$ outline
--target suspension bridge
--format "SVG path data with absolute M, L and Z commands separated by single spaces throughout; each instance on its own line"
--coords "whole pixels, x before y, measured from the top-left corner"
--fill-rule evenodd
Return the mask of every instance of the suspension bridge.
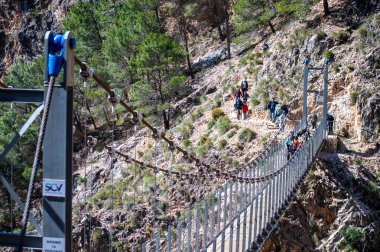
M 179 142 L 168 137 L 166 133 L 148 122 L 146 118 L 124 100 L 88 66 L 74 55 L 75 40 L 69 31 L 60 36 L 48 31 L 45 36 L 45 90 L 37 90 L 10 88 L 3 84 L 0 88 L 0 102 L 27 103 L 34 105 L 35 111 L 1 154 L 0 162 L 42 112 L 42 117 L 37 146 L 26 201 L 22 200 L 0 170 L 0 181 L 23 213 L 20 233 L 0 232 L 0 246 L 13 247 L 20 251 L 24 249 L 43 249 L 43 251 L 73 251 L 72 222 L 73 174 L 72 163 L 73 133 L 84 140 L 84 146 L 91 149 L 95 146 L 106 149 L 110 156 L 111 206 L 112 213 L 108 227 L 108 242 L 102 246 L 102 251 L 117 251 L 114 245 L 115 238 L 114 219 L 114 160 L 118 158 L 129 164 L 135 163 L 140 171 L 148 171 L 154 178 L 154 186 L 150 192 L 151 202 L 147 201 L 153 210 L 150 230 L 148 235 L 129 247 L 124 251 L 256 251 L 276 226 L 306 174 L 312 166 L 326 136 L 328 73 L 328 61 L 325 60 L 323 67 L 309 67 L 309 59 L 305 60 L 303 79 L 303 109 L 302 118 L 295 128 L 296 132 L 307 125 L 308 74 L 312 71 L 323 73 L 323 88 L 316 92 L 322 101 L 323 107 L 321 119 L 315 129 L 306 136 L 300 148 L 288 159 L 284 140 L 277 132 L 264 150 L 259 153 L 253 160 L 232 170 L 213 166 L 184 149 Z M 80 77 L 87 91 L 87 82 L 91 79 L 108 93 L 108 99 L 113 109 L 118 103 L 131 115 L 135 131 L 138 124 L 148 129 L 155 143 L 154 150 L 161 143 L 165 143 L 171 154 L 166 168 L 157 164 L 158 152 L 153 153 L 152 160 L 144 161 L 138 160 L 136 155 L 123 152 L 116 147 L 114 137 L 115 121 L 112 125 L 112 139 L 107 142 L 102 142 L 87 133 L 86 124 L 83 131 L 73 126 L 73 99 L 74 67 L 76 63 L 80 69 Z M 176 208 L 176 202 L 169 202 L 166 211 L 176 211 L 174 218 L 159 219 L 158 214 L 158 204 L 160 200 L 160 191 L 164 187 L 175 188 L 178 194 L 180 185 L 195 184 L 197 189 L 188 199 L 182 212 Z M 36 186 L 36 173 L 41 160 L 43 165 L 42 225 L 31 212 L 34 190 Z M 86 251 L 94 251 L 93 242 L 87 232 L 95 227 L 91 220 L 86 222 L 79 249 Z M 172 164 L 176 161 L 172 153 L 179 153 L 187 164 L 193 168 L 189 171 L 172 170 Z M 63 82 L 55 81 L 62 68 Z M 31 232 L 27 232 L 28 223 L 33 227 Z

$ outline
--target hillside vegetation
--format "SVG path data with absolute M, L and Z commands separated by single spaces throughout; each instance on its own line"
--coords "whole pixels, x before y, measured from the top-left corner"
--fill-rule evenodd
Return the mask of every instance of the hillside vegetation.
M 199 0 L 174 0 L 170 1 L 142 0 L 99 1 L 78 1 L 69 5 L 65 1 L 55 32 L 72 30 L 77 40 L 76 55 L 85 62 L 131 106 L 144 115 L 151 124 L 165 132 L 169 138 L 214 167 L 225 170 L 234 169 L 251 161 L 265 148 L 278 131 L 269 121 L 267 103 L 272 97 L 290 106 L 290 114 L 285 129 L 277 138 L 282 139 L 301 117 L 302 95 L 303 60 L 306 55 L 311 56 L 311 66 L 322 66 L 324 57 L 330 59 L 329 76 L 329 113 L 335 116 L 338 149 L 327 150 L 301 190 L 306 195 L 300 195 L 296 204 L 291 206 L 280 225 L 264 246 L 265 251 L 286 251 L 290 249 L 306 251 L 336 251 L 344 249 L 348 251 L 375 251 L 379 248 L 379 203 L 372 199 L 379 198 L 380 169 L 379 162 L 380 107 L 380 10 L 377 1 L 327 1 Z M 160 175 L 110 155 L 106 149 L 89 146 L 83 138 L 74 136 L 74 198 L 73 229 L 75 251 L 85 250 L 90 246 L 101 252 L 108 247 L 108 233 L 112 232 L 113 246 L 116 251 L 128 251 L 152 237 L 153 228 L 164 234 L 168 225 L 176 225 L 198 198 L 208 197 L 208 193 L 223 182 L 216 178 L 194 181 Z M 86 87 L 78 74 L 75 78 L 74 101 L 74 123 L 78 129 L 108 144 L 114 143 L 118 150 L 145 162 L 176 171 L 192 172 L 198 169 L 179 153 L 170 151 L 164 143 L 153 139 L 147 129 L 133 122 L 131 115 L 119 104 L 112 108 L 105 92 L 89 79 Z M 37 122 L 0 164 L 0 168 L 7 177 L 17 181 L 17 192 L 25 199 L 37 134 Z M 12 57 L 12 62 L 3 72 L 3 82 L 10 87 L 43 88 L 43 62 L 41 51 L 35 50 L 26 57 L 22 54 Z M 14 133 L 32 112 L 32 106 L 0 104 L 0 152 L 7 145 Z M 21 221 L 21 214 L 7 196 L 0 199 L 0 230 L 16 231 Z M 234 108 L 233 91 L 245 77 L 249 84 L 249 118 L 238 120 Z M 32 1 L 31 9 L 24 14 L 21 25 L 26 27 L 25 20 L 46 18 L 45 10 L 52 8 Z M 359 211 L 348 198 L 358 194 L 357 200 L 365 205 L 368 215 L 364 224 L 357 218 L 350 222 L 345 216 L 355 216 Z M 308 96 L 308 113 L 321 113 L 322 108 L 315 103 L 313 95 Z M 311 88 L 318 89 L 322 83 L 322 75 L 314 74 L 309 77 Z M 330 203 L 342 200 L 336 207 L 328 207 L 314 200 L 314 192 Z M 35 198 L 41 198 L 41 170 L 38 174 L 39 183 Z M 301 234 L 309 238 L 292 242 L 292 236 Z M 8 195 L 4 187 L 0 186 L 0 195 Z M 41 201 L 36 201 L 33 208 L 41 209 Z M 344 175 L 338 172 L 335 167 L 344 167 Z M 262 44 L 269 44 L 269 51 L 262 50 Z M 348 181 L 343 186 L 337 180 Z M 293 234 L 290 227 L 297 227 Z M 15 28 L 8 25 L 9 32 Z M 158 197 L 152 196 L 156 189 Z

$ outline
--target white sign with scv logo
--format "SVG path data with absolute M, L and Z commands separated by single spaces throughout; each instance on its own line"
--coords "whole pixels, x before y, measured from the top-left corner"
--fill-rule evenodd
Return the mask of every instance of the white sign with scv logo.
M 46 179 L 44 179 L 43 182 L 43 196 L 64 197 L 65 197 L 65 180 Z
M 64 252 L 65 250 L 65 239 L 63 238 L 44 237 L 43 237 L 43 251 L 46 252 Z

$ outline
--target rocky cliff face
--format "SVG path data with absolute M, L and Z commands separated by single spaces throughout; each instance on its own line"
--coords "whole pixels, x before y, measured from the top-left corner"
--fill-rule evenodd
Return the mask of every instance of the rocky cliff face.
M 43 49 L 43 41 L 45 32 L 50 30 L 56 32 L 60 32 L 60 25 L 59 21 L 64 15 L 68 5 L 75 0 L 55 0 L 51 1 L 35 0 L 20 0 L 16 1 L 8 0 L 0 0 L 0 39 L 1 43 L 0 50 L 0 77 L 4 74 L 6 70 L 14 61 L 18 57 L 25 59 L 30 59 L 42 53 Z

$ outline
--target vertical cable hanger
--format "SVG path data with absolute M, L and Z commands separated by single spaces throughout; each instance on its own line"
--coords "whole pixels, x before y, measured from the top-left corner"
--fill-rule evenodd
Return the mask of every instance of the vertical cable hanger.
M 113 93 L 113 94 L 108 97 L 108 98 L 111 103 L 111 117 L 112 131 L 111 150 L 109 154 L 110 154 L 110 164 L 111 196 L 110 200 L 111 212 L 110 222 L 109 239 L 109 251 L 112 252 L 113 248 L 112 246 L 113 244 L 113 232 L 114 210 L 114 178 L 115 148 L 115 119 L 116 121 L 115 109 L 116 103 L 120 101 L 120 96 L 116 95 L 118 94 Z

